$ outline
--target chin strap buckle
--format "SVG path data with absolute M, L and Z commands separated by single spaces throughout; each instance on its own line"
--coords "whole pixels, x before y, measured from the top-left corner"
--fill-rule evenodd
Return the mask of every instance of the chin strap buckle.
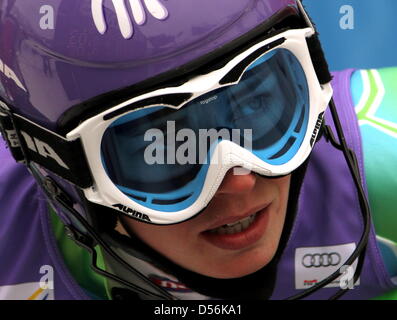
M 59 205 L 65 208 L 68 212 L 70 207 L 72 208 L 74 202 L 69 196 L 50 176 L 46 176 L 42 181 L 42 185 L 48 197 L 57 205 Z M 70 224 L 65 224 L 65 231 L 67 236 L 80 246 L 86 249 L 91 250 L 95 247 L 95 242 L 93 238 L 89 234 L 78 229 L 73 223 L 68 223 Z M 69 220 L 73 218 L 69 216 Z

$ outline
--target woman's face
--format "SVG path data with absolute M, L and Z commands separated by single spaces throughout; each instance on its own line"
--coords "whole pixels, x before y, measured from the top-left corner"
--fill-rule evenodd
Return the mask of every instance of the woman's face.
M 284 224 L 287 206 L 290 182 L 290 176 L 274 179 L 264 178 L 251 173 L 244 175 L 235 175 L 233 169 L 228 172 L 214 197 L 206 209 L 195 218 L 179 224 L 168 226 L 161 226 L 145 224 L 124 216 L 122 222 L 128 231 L 132 232 L 153 248 L 175 263 L 187 269 L 206 276 L 217 278 L 233 278 L 245 276 L 258 270 L 269 263 L 272 259 L 277 249 Z M 226 224 L 231 225 L 245 218 L 246 220 L 231 227 L 220 227 Z

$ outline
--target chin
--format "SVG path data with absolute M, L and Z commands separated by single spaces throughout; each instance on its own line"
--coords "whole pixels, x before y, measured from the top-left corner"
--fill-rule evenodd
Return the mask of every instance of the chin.
M 214 268 L 212 268 L 205 273 L 201 272 L 203 274 L 210 277 L 221 279 L 230 279 L 243 277 L 253 273 L 259 270 L 269 264 L 273 258 L 275 254 L 277 246 L 276 249 L 269 251 L 269 249 L 263 248 L 258 248 L 250 252 L 245 252 L 242 256 L 231 259 L 223 259 L 227 262 L 217 264 Z

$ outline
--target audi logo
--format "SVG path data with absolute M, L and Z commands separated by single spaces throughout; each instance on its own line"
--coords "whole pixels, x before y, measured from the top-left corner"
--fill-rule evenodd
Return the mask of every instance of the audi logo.
M 307 268 L 313 268 L 311 267 L 317 268 L 322 267 L 337 266 L 341 261 L 341 255 L 336 252 L 333 252 L 329 253 L 324 253 L 306 254 L 302 259 L 302 265 Z

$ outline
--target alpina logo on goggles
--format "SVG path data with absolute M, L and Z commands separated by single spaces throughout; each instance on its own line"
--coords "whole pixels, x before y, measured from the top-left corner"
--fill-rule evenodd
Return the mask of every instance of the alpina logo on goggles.
M 332 95 L 330 83 L 320 85 L 311 60 L 306 40 L 314 34 L 313 28 L 289 30 L 267 39 L 258 42 L 234 57 L 221 67 L 205 74 L 196 76 L 178 86 L 162 88 L 133 98 L 116 105 L 84 121 L 66 135 L 62 141 L 63 147 L 55 148 L 55 140 L 62 138 L 52 133 L 51 139 L 39 139 L 48 142 L 52 139 L 52 151 L 45 153 L 46 167 L 81 187 L 88 200 L 118 210 L 132 217 L 155 224 L 173 224 L 189 219 L 204 209 L 212 198 L 229 169 L 237 167 L 245 168 L 263 176 L 277 176 L 289 174 L 303 163 L 310 153 L 322 119 L 322 115 Z M 56 153 L 69 169 L 62 168 L 50 157 Z M 21 117 L 14 115 L 13 123 L 19 123 L 22 127 L 31 125 Z M 29 158 L 43 165 L 44 160 L 37 153 Z M 204 131 L 207 135 L 202 140 L 200 136 Z M 80 154 L 79 160 L 74 156 Z

